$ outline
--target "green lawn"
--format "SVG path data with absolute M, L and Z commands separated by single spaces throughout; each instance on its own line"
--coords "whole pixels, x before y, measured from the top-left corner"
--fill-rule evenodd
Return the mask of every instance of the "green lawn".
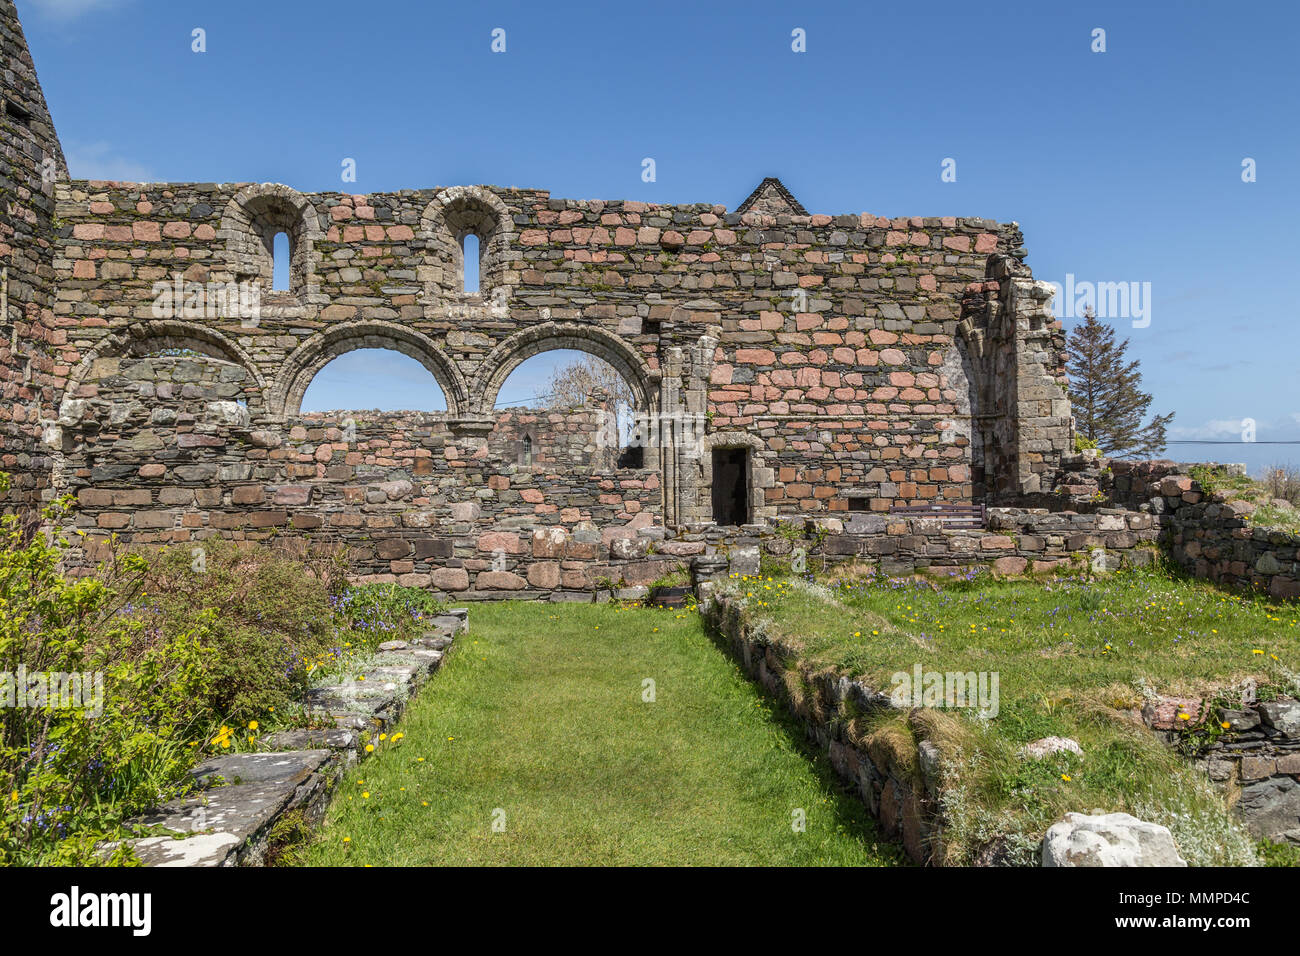
M 949 795 L 949 862 L 965 863 L 993 833 L 1010 834 L 1014 859 L 1029 863 L 1046 828 L 1066 811 L 1125 811 L 1170 827 L 1189 862 L 1239 864 L 1254 856 L 1248 839 L 1230 818 L 1220 796 L 1170 748 L 1156 740 L 1136 716 L 1149 693 L 1234 698 L 1239 681 L 1255 678 L 1262 697 L 1300 692 L 1300 609 L 1222 590 L 1157 570 L 1051 581 L 958 581 L 938 585 L 921 579 L 878 581 L 868 568 L 856 568 L 820 584 L 778 578 L 740 579 L 728 584 L 767 634 L 789 647 L 810 670 L 830 666 L 862 677 L 867 684 L 889 693 L 897 672 L 981 672 L 999 675 L 999 699 L 996 717 L 979 717 L 970 709 L 944 709 L 933 724 L 958 787 Z M 1059 755 L 1040 762 L 1021 760 L 1015 752 L 1026 743 L 1050 735 L 1078 740 L 1085 756 Z M 865 735 L 892 721 L 891 733 L 911 734 L 904 719 L 861 720 Z M 1218 733 L 1216 720 L 1202 728 L 1188 733 Z
M 706 636 L 695 612 L 509 601 L 471 606 L 471 629 L 413 703 L 397 729 L 401 739 L 380 741 L 375 755 L 345 775 L 323 829 L 298 859 L 310 865 L 901 865 L 897 848 L 881 842 L 860 801 L 843 793 L 823 757 L 812 758 L 793 722 L 773 707 Z M 646 679 L 654 680 L 654 703 L 643 700 Z M 801 811 L 807 821 L 803 833 L 791 826 Z

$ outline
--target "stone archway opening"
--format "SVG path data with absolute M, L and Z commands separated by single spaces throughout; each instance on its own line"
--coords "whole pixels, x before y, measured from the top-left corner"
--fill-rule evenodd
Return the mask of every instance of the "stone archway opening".
M 426 367 L 413 357 L 394 349 L 378 348 L 358 348 L 334 357 L 316 372 L 305 389 L 298 411 L 302 414 L 360 410 L 424 412 L 445 413 L 448 408 L 447 397 L 442 387 Z
M 274 386 L 271 407 L 284 417 L 293 417 L 301 412 L 307 390 L 322 370 L 340 357 L 359 351 L 392 351 L 412 359 L 432 377 L 445 399 L 441 404 L 450 418 L 462 414 L 469 404 L 467 389 L 458 369 L 431 338 L 415 330 L 388 322 L 358 322 L 334 327 L 307 340 L 287 359 Z M 354 390 L 365 389 L 364 375 Z M 373 386 L 383 370 L 377 370 L 371 382 Z M 416 378 L 421 385 L 427 384 L 421 379 Z
M 516 457 L 523 464 L 561 463 L 557 442 L 572 444 L 572 436 L 565 433 L 583 420 L 590 431 L 591 466 L 603 469 L 642 469 L 646 467 L 646 411 L 635 388 L 614 365 L 594 353 L 572 348 L 545 349 L 514 363 L 497 388 L 491 412 L 500 429 L 507 421 L 520 432 L 514 441 L 520 445 Z

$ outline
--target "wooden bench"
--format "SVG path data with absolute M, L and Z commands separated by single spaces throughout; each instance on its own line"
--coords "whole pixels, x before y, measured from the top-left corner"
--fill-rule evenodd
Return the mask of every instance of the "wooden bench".
M 968 528 L 981 528 L 985 526 L 986 515 L 985 504 L 943 504 L 912 506 L 895 506 L 890 509 L 890 514 L 911 517 L 938 518 L 945 527 Z

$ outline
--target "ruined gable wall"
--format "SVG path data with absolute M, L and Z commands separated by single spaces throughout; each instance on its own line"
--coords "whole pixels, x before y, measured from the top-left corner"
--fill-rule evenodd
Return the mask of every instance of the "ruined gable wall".
M 12 484 L 5 506 L 31 508 L 39 503 L 41 492 L 48 485 L 51 462 L 41 442 L 41 418 L 57 397 L 52 350 L 60 344 L 59 333 L 53 328 L 52 295 L 53 291 L 52 248 L 53 179 L 67 177 L 66 165 L 12 0 L 0 0 L 0 135 L 0 446 L 0 468 L 11 474 Z

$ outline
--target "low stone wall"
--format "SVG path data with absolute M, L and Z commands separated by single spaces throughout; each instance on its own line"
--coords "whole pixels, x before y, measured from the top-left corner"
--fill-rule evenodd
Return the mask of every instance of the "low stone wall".
M 311 689 L 305 704 L 317 720 L 332 722 L 335 728 L 291 730 L 273 734 L 265 741 L 272 751 L 234 754 L 207 759 L 191 770 L 195 793 L 170 802 L 155 812 L 126 821 L 127 828 L 156 832 L 158 828 L 172 835 L 147 836 L 129 841 L 137 858 L 146 866 L 213 866 L 264 865 L 276 849 L 284 826 L 300 831 L 321 823 L 341 773 L 366 756 L 365 747 L 372 737 L 393 727 L 414 694 L 438 667 L 456 637 L 468 631 L 466 609 L 454 609 L 435 620 L 432 631 L 411 643 L 395 641 L 382 644 L 363 680 Z
M 734 529 L 703 529 L 680 534 L 678 539 L 707 541 L 706 553 L 725 553 L 730 559 L 729 573 L 757 574 L 764 555 L 779 560 L 793 560 L 800 551 L 811 568 L 855 559 L 876 565 L 883 574 L 898 575 L 922 571 L 958 571 L 985 567 L 1000 577 L 1045 572 L 1086 564 L 1096 572 L 1149 565 L 1154 560 L 1159 528 L 1153 515 L 1117 509 L 1101 509 L 1093 513 L 1051 512 L 1046 509 L 999 508 L 989 509 L 985 528 L 953 528 L 932 517 L 855 514 L 847 518 L 781 518 L 769 525 Z
M 938 749 L 922 739 L 915 755 L 898 754 L 887 745 L 861 740 L 855 733 L 855 721 L 846 715 L 863 715 L 895 708 L 888 696 L 848 677 L 831 672 L 814 673 L 787 649 L 757 632 L 743 610 L 726 595 L 715 594 L 700 606 L 706 625 L 727 644 L 748 675 L 784 703 L 787 708 L 803 721 L 808 738 L 826 752 L 837 774 L 865 804 L 879 822 L 884 838 L 900 842 L 908 855 L 918 865 L 942 861 L 941 847 L 943 822 L 939 807 Z
M 1300 535 L 1251 526 L 1246 520 L 1256 507 L 1249 502 L 1233 499 L 1230 494 L 1208 492 L 1187 473 L 1187 466 L 1163 460 L 1139 462 L 1109 461 L 1111 499 L 1156 518 L 1161 532 L 1160 539 L 1174 561 L 1198 577 L 1266 593 L 1277 599 L 1300 598 Z
M 1221 787 L 1230 806 L 1254 837 L 1300 845 L 1300 701 L 1282 699 L 1260 703 L 1247 694 L 1247 698 L 1233 708 L 1213 707 L 1198 698 L 1161 697 L 1148 702 L 1142 713 L 1145 722 L 1173 746 L 1188 732 L 1201 732 L 1208 724 L 1222 730 L 1200 752 L 1195 760 L 1213 781 Z
M 871 563 L 888 575 L 987 568 L 1000 577 L 1087 566 L 1095 572 L 1149 565 L 1159 545 L 1197 576 L 1260 589 L 1280 598 L 1300 596 L 1300 537 L 1249 527 L 1250 504 L 1209 495 L 1173 462 L 1102 462 L 1082 455 L 1063 489 L 1078 491 L 1047 507 L 990 508 L 984 529 L 951 528 L 937 518 L 870 511 L 777 516 L 740 528 L 693 522 L 666 527 L 661 473 L 651 468 L 620 467 L 619 453 L 598 439 L 608 398 L 594 394 L 588 406 L 563 410 L 515 409 L 501 412 L 474 438 L 456 434 L 441 413 L 301 414 L 279 429 L 256 428 L 242 398 L 246 374 L 238 365 L 168 355 L 102 361 L 96 394 L 65 405 L 63 470 L 55 477 L 78 501 L 70 522 L 73 565 L 103 560 L 110 554 L 110 535 L 133 545 L 196 545 L 210 537 L 255 541 L 291 535 L 346 548 L 354 576 L 361 581 L 395 581 L 471 601 L 523 596 L 584 601 L 603 591 L 633 592 L 686 567 L 691 559 L 727 560 L 730 573 L 757 573 L 763 560 L 806 562 L 809 569 L 850 560 Z M 149 409 L 165 393 L 167 405 Z

